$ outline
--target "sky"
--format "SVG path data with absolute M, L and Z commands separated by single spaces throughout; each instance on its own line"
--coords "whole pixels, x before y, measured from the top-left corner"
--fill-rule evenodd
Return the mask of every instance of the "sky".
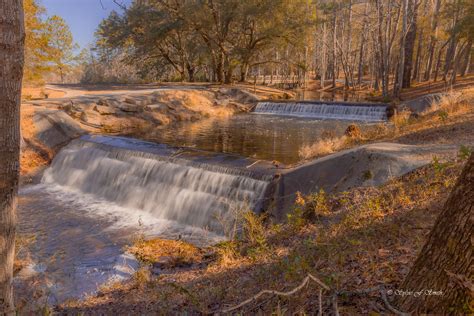
M 55 15 L 59 15 L 66 21 L 70 28 L 74 38 L 75 42 L 79 44 L 81 48 L 85 48 L 90 44 L 94 42 L 94 33 L 101 20 L 107 17 L 112 10 L 121 11 L 121 9 L 111 0 L 38 0 L 46 9 L 48 16 Z M 132 0 L 118 0 L 119 3 L 129 4 Z

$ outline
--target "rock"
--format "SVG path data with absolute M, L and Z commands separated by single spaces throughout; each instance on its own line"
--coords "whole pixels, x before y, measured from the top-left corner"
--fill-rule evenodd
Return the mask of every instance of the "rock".
M 92 111 L 96 105 L 94 102 L 86 101 L 72 101 L 73 105 L 73 107 L 77 110 L 88 111 Z
M 162 103 L 158 103 L 154 104 L 150 104 L 145 107 L 146 110 L 154 112 L 158 112 L 163 113 L 167 111 L 168 111 L 169 107 L 166 104 Z
M 132 105 L 137 105 L 137 101 L 134 99 L 129 97 L 125 97 L 124 100 L 125 103 L 134 104 Z
M 162 125 L 163 124 L 168 124 L 172 122 L 173 118 L 170 117 L 159 112 L 150 112 L 152 113 L 147 113 L 152 119 L 154 124 Z
M 125 112 L 142 112 L 143 110 L 144 109 L 140 106 L 135 104 L 126 103 L 122 103 L 119 105 L 119 109 Z
M 148 104 L 149 103 L 149 99 L 148 101 L 147 96 L 135 96 L 133 97 L 125 97 L 124 101 L 127 103 L 139 106 L 144 106 Z
M 96 103 L 99 105 L 110 107 L 115 107 L 113 108 L 119 107 L 120 103 L 120 101 L 116 99 L 110 98 L 106 99 L 101 99 Z
M 94 108 L 95 111 L 102 115 L 107 115 L 116 114 L 116 109 L 113 108 L 109 106 L 100 105 L 96 105 Z
M 102 125 L 102 119 L 100 114 L 94 111 L 89 111 L 85 112 L 82 112 L 80 119 L 84 122 L 89 124 L 90 125 L 94 126 L 99 127 Z
M 71 115 L 71 117 L 76 119 L 80 119 L 83 112 L 83 111 L 72 110 L 72 111 L 67 112 L 70 117 Z
M 351 124 L 346 128 L 345 133 L 345 135 L 351 138 L 356 139 L 361 138 L 362 135 L 359 127 L 355 124 Z
M 156 95 L 150 94 L 151 95 L 147 95 L 143 97 L 144 99 L 145 101 L 146 99 L 146 104 L 153 104 L 157 102 L 158 101 L 158 97 Z

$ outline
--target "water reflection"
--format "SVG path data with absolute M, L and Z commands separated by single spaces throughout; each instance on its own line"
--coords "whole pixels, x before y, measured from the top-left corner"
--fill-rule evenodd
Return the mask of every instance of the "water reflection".
M 232 153 L 263 160 L 275 160 L 287 164 L 297 163 L 300 159 L 298 152 L 303 146 L 310 145 L 320 139 L 323 133 L 329 133 L 335 137 L 341 136 L 351 121 L 319 120 L 276 116 L 270 115 L 242 114 L 224 118 L 212 119 L 212 118 L 191 123 L 182 123 L 146 131 L 137 137 L 147 140 L 177 146 L 194 147 L 200 149 L 217 152 Z
M 297 100 L 309 100 L 332 101 L 358 102 L 367 102 L 368 98 L 367 93 L 360 92 L 346 91 L 318 91 L 302 89 L 295 90 Z

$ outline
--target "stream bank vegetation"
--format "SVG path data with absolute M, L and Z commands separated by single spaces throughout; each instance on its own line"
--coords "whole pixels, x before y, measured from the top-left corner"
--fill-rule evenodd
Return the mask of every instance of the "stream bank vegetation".
M 466 125 L 472 124 L 474 117 L 474 87 L 458 90 L 453 90 L 433 98 L 429 105 L 423 111 L 417 112 L 405 107 L 403 103 L 399 105 L 396 114 L 391 117 L 388 123 L 373 124 L 361 129 L 355 124 L 349 124 L 344 136 L 336 136 L 330 130 L 322 132 L 321 139 L 314 143 L 300 148 L 299 153 L 300 157 L 305 160 L 323 156 L 359 145 L 376 141 L 393 141 L 407 143 L 442 143 L 449 139 L 455 142 L 467 141 L 468 134 L 474 131 Z M 438 134 L 438 139 L 432 135 L 428 142 L 424 139 L 429 132 Z
M 273 223 L 272 219 L 243 209 L 238 218 L 239 233 L 228 240 L 209 247 L 198 248 L 181 241 L 169 241 L 158 239 L 140 240 L 128 249 L 141 260 L 143 267 L 132 280 L 103 287 L 98 294 L 83 301 L 69 302 L 58 307 L 58 313 L 114 313 L 133 310 L 138 313 L 150 312 L 203 314 L 229 312 L 275 314 L 298 313 L 320 313 L 366 314 L 371 312 L 390 313 L 397 310 L 397 292 L 418 254 L 459 175 L 471 149 L 463 145 L 456 159 L 442 161 L 436 157 L 431 164 L 415 170 L 380 187 L 361 187 L 334 194 L 327 194 L 322 189 L 306 196 L 299 194 L 285 223 Z M 456 311 L 462 313 L 472 312 L 472 302 L 466 293 L 464 306 L 456 306 Z M 261 290 L 270 290 L 258 295 Z

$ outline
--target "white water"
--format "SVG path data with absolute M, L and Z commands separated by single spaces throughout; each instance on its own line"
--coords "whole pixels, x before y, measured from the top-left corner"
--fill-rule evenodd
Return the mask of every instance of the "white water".
M 383 121 L 387 120 L 386 107 L 378 105 L 345 105 L 341 104 L 305 103 L 300 103 L 294 102 L 290 103 L 268 102 L 259 102 L 255 108 L 254 112 L 258 114 L 268 114 L 303 117 L 323 119 L 355 120 L 362 121 Z
M 109 201 L 125 209 L 136 210 L 147 216 L 141 217 L 146 224 L 148 217 L 174 221 L 187 225 L 204 228 L 219 232 L 223 229 L 216 218 L 227 221 L 233 216 L 232 210 L 248 207 L 257 211 L 262 202 L 268 182 L 221 167 L 213 169 L 211 165 L 206 168 L 180 163 L 165 157 L 157 157 L 150 154 L 133 152 L 125 149 L 115 148 L 91 142 L 76 140 L 60 151 L 43 177 L 43 183 L 58 185 L 66 191 L 72 191 L 96 197 L 102 200 Z

